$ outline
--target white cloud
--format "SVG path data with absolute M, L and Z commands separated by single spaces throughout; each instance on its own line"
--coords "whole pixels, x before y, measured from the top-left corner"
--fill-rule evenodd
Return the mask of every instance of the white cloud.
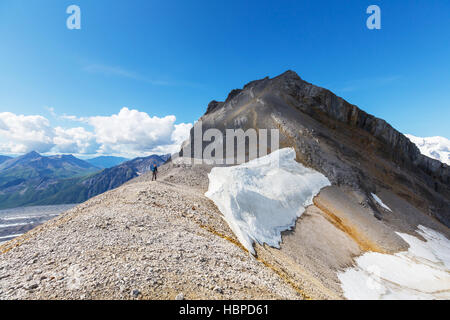
M 150 79 L 142 76 L 135 72 L 127 70 L 121 67 L 117 66 L 111 66 L 99 64 L 92 64 L 84 67 L 83 70 L 90 73 L 98 74 L 102 74 L 108 76 L 115 76 L 127 78 L 142 81 L 149 83 L 153 85 L 165 86 L 172 85 L 168 81 Z
M 361 79 L 353 80 L 346 82 L 344 87 L 336 89 L 337 91 L 344 92 L 352 92 L 362 90 L 371 89 L 379 87 L 383 87 L 389 85 L 391 85 L 401 79 L 402 77 L 398 75 L 390 75 L 392 76 L 377 77 Z
M 35 150 L 39 152 L 49 152 L 54 146 L 53 140 L 54 134 L 49 122 L 46 118 L 38 115 L 29 116 L 19 115 L 8 112 L 0 113 L 0 152 L 9 153 L 23 153 Z
M 54 145 L 55 143 L 54 151 L 60 153 L 88 154 L 95 154 L 100 146 L 97 142 L 94 134 L 81 127 L 72 128 L 68 129 L 64 129 L 60 127 L 56 127 L 55 130 Z
M 92 73 L 99 73 L 107 75 L 112 75 L 119 76 L 136 79 L 140 77 L 135 73 L 124 69 L 120 67 L 114 66 L 101 65 L 97 64 L 93 64 L 84 67 L 83 70 Z
M 40 116 L 31 116 L 17 115 L 8 112 L 0 114 L 0 153 L 24 153 L 34 150 L 41 153 L 58 153 L 120 155 L 128 157 L 143 156 L 155 153 L 172 153 L 178 151 L 182 142 L 188 137 L 192 124 L 175 124 L 177 117 L 170 115 L 160 118 L 156 116 L 152 117 L 144 112 L 122 108 L 119 113 L 110 116 L 78 117 L 65 115 L 64 118 L 75 121 L 83 122 L 86 127 L 76 127 L 70 128 L 52 127 L 47 118 Z
M 104 152 L 111 153 L 125 152 L 128 154 L 137 154 L 159 152 L 164 147 L 177 143 L 174 139 L 179 139 L 179 125 L 175 125 L 176 117 L 171 115 L 160 118 L 155 116 L 151 117 L 146 113 L 126 108 L 122 108 L 119 113 L 108 117 L 101 116 L 91 117 L 86 120 L 94 129 L 97 140 L 102 146 Z M 176 132 L 174 138 L 171 136 Z
M 55 111 L 53 107 L 50 107 L 46 106 L 45 109 L 50 113 L 52 117 L 57 117 L 57 113 L 56 115 Z
M 191 123 L 180 123 L 182 124 L 175 125 L 175 129 L 172 134 L 172 139 L 175 143 L 180 145 L 189 137 L 190 131 L 193 126 Z
M 81 122 L 85 122 L 85 119 L 81 117 L 82 118 L 77 117 L 73 115 L 68 115 L 64 114 L 61 116 L 58 117 L 65 120 L 77 121 Z
M 189 138 L 190 131 L 193 126 L 191 123 L 180 123 L 182 124 L 174 125 L 175 129 L 172 133 L 171 138 L 173 142 L 172 144 L 168 145 L 162 145 L 155 148 L 155 152 L 160 153 L 164 153 L 164 154 L 168 153 L 172 154 L 176 152 L 180 151 L 180 147 L 185 140 Z

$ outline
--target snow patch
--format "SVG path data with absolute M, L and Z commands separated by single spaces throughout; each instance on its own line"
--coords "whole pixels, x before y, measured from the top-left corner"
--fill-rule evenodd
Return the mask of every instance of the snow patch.
M 251 253 L 256 254 L 252 246 L 255 241 L 260 244 L 264 243 L 278 248 L 281 241 L 281 232 L 293 227 L 298 217 L 302 215 L 306 207 L 312 204 L 313 197 L 317 195 L 323 187 L 331 185 L 329 180 L 322 174 L 312 169 L 307 168 L 295 161 L 296 154 L 293 148 L 286 148 L 274 152 L 268 155 L 237 166 L 229 167 L 214 167 L 209 174 L 209 188 L 205 195 L 213 201 L 222 213 L 226 221 L 243 246 Z
M 408 251 L 400 252 L 393 255 L 370 252 L 364 254 L 356 259 L 356 267 L 348 269 L 338 275 L 345 297 L 349 299 L 365 300 L 420 299 L 450 299 L 450 242 L 444 235 L 423 226 L 419 226 L 417 232 L 427 240 L 422 241 L 416 237 L 402 233 L 396 233 L 410 245 Z
M 376 194 L 372 193 L 371 194 L 374 199 L 380 206 L 389 211 L 392 212 L 392 210 L 386 205 L 382 202 L 382 201 Z

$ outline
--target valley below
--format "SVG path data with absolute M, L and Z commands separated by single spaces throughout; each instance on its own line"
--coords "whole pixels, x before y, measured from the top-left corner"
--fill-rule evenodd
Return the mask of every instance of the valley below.
M 54 218 L 60 214 L 74 207 L 76 204 L 68 204 L 64 205 L 36 206 L 26 207 L 22 207 L 10 209 L 0 210 L 0 243 L 10 240 L 23 234 L 43 223 Z

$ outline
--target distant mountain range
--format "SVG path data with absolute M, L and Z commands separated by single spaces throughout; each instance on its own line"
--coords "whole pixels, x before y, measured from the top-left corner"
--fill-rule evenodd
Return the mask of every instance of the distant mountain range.
M 100 156 L 98 157 L 93 158 L 89 159 L 86 159 L 85 161 L 97 167 L 102 168 L 110 168 L 118 165 L 131 159 L 129 159 L 121 157 L 109 156 Z
M 159 166 L 165 163 L 170 157 L 170 155 L 159 156 L 157 155 L 150 155 L 152 156 L 138 158 L 128 161 L 114 167 L 105 169 L 98 173 L 80 180 L 69 189 L 74 189 L 74 193 L 84 197 L 78 199 L 74 202 L 82 202 L 94 196 L 115 188 L 132 179 L 146 172 L 150 171 L 154 164 Z M 57 198 L 61 198 L 59 195 L 67 192 L 62 191 L 57 194 Z M 63 203 L 73 203 L 68 200 Z
M 450 166 L 450 140 L 446 138 L 437 136 L 435 137 L 428 137 L 424 138 L 418 137 L 412 135 L 406 134 L 405 136 L 418 147 L 422 154 L 440 161 Z
M 104 169 L 70 155 L 43 156 L 34 151 L 20 157 L 7 159 L 0 164 L 0 209 L 10 208 L 22 206 L 79 203 L 99 194 L 117 187 L 129 180 L 150 170 L 154 163 L 159 166 L 167 161 L 170 155 L 159 156 L 155 155 L 134 159 L 109 168 Z M 107 159 L 111 161 L 120 161 L 117 159 Z
M 95 172 L 99 170 L 99 168 L 87 162 L 70 155 L 41 156 L 39 153 L 32 151 L 32 152 L 16 158 L 9 159 L 0 164 L 0 177 L 2 178 L 2 182 L 20 179 L 38 179 L 49 178 L 53 179 L 58 178 L 66 178 Z
M 0 155 L 0 164 L 8 160 L 12 159 L 11 157 Z

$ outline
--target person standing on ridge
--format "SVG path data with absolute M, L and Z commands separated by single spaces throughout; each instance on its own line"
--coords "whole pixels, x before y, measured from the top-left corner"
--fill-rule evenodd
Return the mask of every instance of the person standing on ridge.
M 155 180 L 156 182 L 157 178 L 157 168 L 156 164 L 153 164 L 153 166 L 151 170 L 152 170 L 152 181 Z

